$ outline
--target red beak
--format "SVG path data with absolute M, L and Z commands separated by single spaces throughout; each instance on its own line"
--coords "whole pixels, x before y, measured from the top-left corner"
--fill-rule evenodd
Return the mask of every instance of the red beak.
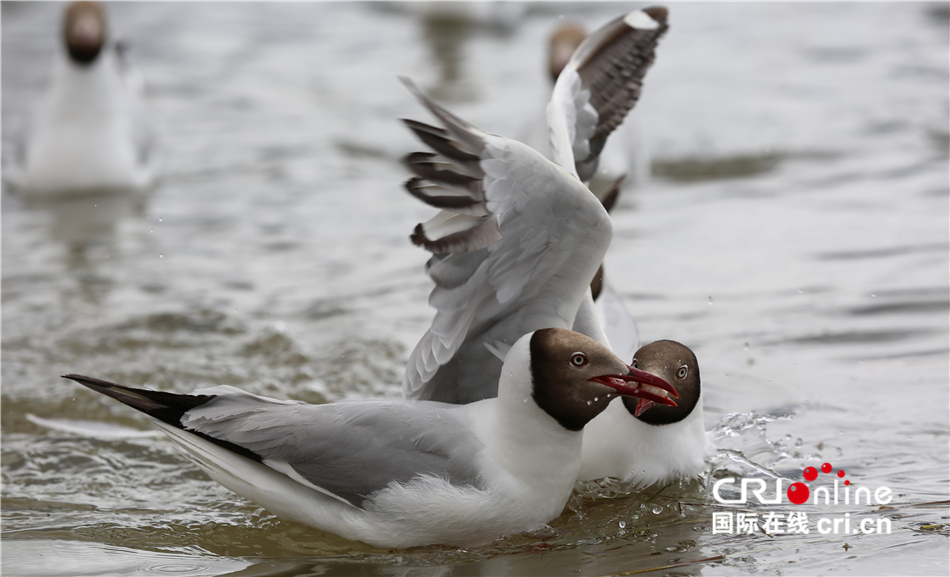
M 605 385 L 612 388 L 620 394 L 626 396 L 636 397 L 640 399 L 636 412 L 638 416 L 655 404 L 661 404 L 669 406 L 678 406 L 669 396 L 663 394 L 664 391 L 677 398 L 679 397 L 673 386 L 663 379 L 652 374 L 632 367 L 628 366 L 629 373 L 625 375 L 604 375 L 592 378 L 591 380 Z M 628 386 L 632 382 L 637 386 Z

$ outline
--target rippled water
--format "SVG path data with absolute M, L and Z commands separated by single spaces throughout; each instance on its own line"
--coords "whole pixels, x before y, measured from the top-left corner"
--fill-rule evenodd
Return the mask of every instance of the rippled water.
M 464 118 L 486 130 L 516 136 L 539 115 L 548 88 L 541 69 L 544 38 L 561 15 L 595 26 L 629 8 L 623 4 L 476 6 L 469 20 L 450 19 L 400 4 L 132 4 L 109 5 L 115 29 L 132 42 L 166 154 L 166 179 L 142 210 L 112 196 L 37 206 L 5 190 L 2 199 L 2 375 L 3 575 L 50 575 L 609 574 L 663 568 L 676 574 L 947 574 L 950 470 L 950 286 L 948 35 L 950 14 L 946 4 L 677 4 L 633 120 L 652 153 L 652 180 L 626 191 L 616 212 L 606 272 L 638 320 L 641 339 L 673 338 L 693 347 L 703 367 L 707 428 L 717 427 L 721 451 L 707 480 L 630 495 L 610 484 L 588 487 L 544 533 L 512 536 L 474 551 L 435 546 L 399 552 L 375 549 L 275 518 L 205 478 L 133 412 L 57 377 L 69 371 L 179 392 L 214 384 L 234 384 L 256 393 L 315 402 L 372 396 L 398 397 L 402 364 L 431 319 L 423 253 L 406 236 L 430 212 L 399 189 L 406 175 L 397 159 L 419 146 L 395 118 L 428 119 L 395 78 L 407 74 Z M 802 505 L 811 516 L 888 517 L 894 530 L 882 535 L 713 534 L 712 513 L 787 511 L 785 507 L 719 505 L 710 494 L 717 477 L 778 475 L 801 482 L 803 468 L 827 461 L 857 486 L 892 488 L 892 507 Z M 46 82 L 61 5 L 2 3 L 2 154 Z

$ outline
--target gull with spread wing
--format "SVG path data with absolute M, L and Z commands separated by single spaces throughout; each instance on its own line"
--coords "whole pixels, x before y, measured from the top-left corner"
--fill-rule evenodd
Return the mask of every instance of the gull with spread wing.
M 431 326 L 410 355 L 403 383 L 405 397 L 465 404 L 496 395 L 503 359 L 511 344 L 527 332 L 548 327 L 571 328 L 612 347 L 595 310 L 590 285 L 610 243 L 612 230 L 608 212 L 582 182 L 595 173 L 599 154 L 608 136 L 639 98 L 643 77 L 653 60 L 656 43 L 666 30 L 667 9 L 658 7 L 633 11 L 592 33 L 578 48 L 556 82 L 548 108 L 552 161 L 515 140 L 482 132 L 435 103 L 405 81 L 420 101 L 440 120 L 441 128 L 406 119 L 406 124 L 433 152 L 409 154 L 405 162 L 417 176 L 405 184 L 411 195 L 442 211 L 413 230 L 412 241 L 433 253 L 425 268 L 435 284 L 428 302 L 437 310 Z M 651 368 L 685 376 L 675 382 L 690 390 L 679 412 L 660 413 L 646 400 L 617 406 L 594 421 L 605 430 L 623 432 L 620 436 L 586 438 L 581 480 L 609 475 L 642 484 L 700 473 L 708 446 L 704 432 L 698 366 L 691 351 L 679 344 L 665 351 L 675 357 Z M 659 440 L 654 451 L 648 442 L 633 442 L 627 435 Z M 636 356 L 631 349 L 619 353 Z

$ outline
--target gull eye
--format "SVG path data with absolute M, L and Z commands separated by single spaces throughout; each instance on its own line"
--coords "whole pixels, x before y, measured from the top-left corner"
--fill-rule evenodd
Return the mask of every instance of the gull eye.
M 688 367 L 684 365 L 679 368 L 676 374 L 676 379 L 681 380 L 685 379 L 688 373 Z
M 586 355 L 580 352 L 577 352 L 572 355 L 571 360 L 572 365 L 576 367 L 581 367 L 587 365 L 589 361 Z
M 631 366 L 634 368 L 639 368 L 638 362 L 636 358 L 635 357 L 632 361 Z

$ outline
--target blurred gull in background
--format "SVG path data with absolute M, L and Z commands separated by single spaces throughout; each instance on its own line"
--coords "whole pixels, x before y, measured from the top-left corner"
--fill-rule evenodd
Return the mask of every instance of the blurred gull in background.
M 75 2 L 67 7 L 62 28 L 63 50 L 57 52 L 48 89 L 3 171 L 8 184 L 32 197 L 51 199 L 105 193 L 147 193 L 157 182 L 161 161 L 155 138 L 142 102 L 142 79 L 131 67 L 126 58 L 127 47 L 123 44 L 111 44 L 104 7 L 94 2 Z

